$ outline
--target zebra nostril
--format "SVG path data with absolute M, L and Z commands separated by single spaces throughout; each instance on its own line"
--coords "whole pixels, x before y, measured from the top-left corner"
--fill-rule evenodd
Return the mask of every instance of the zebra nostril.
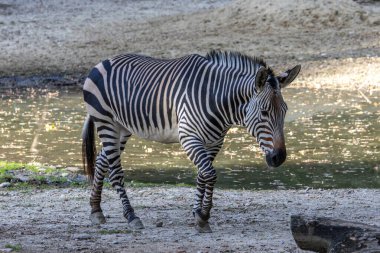
M 284 149 L 275 149 L 272 153 L 268 154 L 267 153 L 266 161 L 267 159 L 267 164 L 272 167 L 277 167 L 281 165 L 285 160 L 286 158 L 286 150 Z
M 278 162 L 279 157 L 278 154 L 273 154 L 272 157 L 272 162 L 273 164 L 277 164 Z

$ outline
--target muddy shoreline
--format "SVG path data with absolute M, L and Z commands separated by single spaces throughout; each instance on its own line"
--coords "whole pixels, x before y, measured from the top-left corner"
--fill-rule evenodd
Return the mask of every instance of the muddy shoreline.
M 0 77 L 0 88 L 30 88 L 53 87 L 76 86 L 82 86 L 86 75 L 79 75 L 81 74 L 73 75 L 68 75 L 52 74 L 50 75 L 44 75 L 24 76 Z
M 291 85 L 294 87 L 304 87 L 312 89 L 359 89 L 365 91 L 376 91 L 380 90 L 380 73 L 377 71 L 380 67 L 380 57 L 360 57 L 358 58 L 332 59 L 327 59 L 315 61 L 305 61 L 301 63 L 302 67 L 302 71 L 298 79 Z M 37 88 L 45 87 L 56 88 L 67 86 L 75 86 L 82 87 L 88 72 L 84 73 L 77 73 L 73 74 L 61 73 L 50 73 L 38 75 L 22 76 L 0 76 L 0 88 L 24 88 L 28 87 Z M 324 71 L 321 67 L 325 69 Z
M 304 87 L 314 89 L 359 89 L 365 91 L 369 91 L 380 90 L 380 73 L 377 71 L 380 67 L 380 57 L 362 57 L 358 58 L 334 59 L 328 59 L 317 61 L 308 61 L 302 62 L 302 71 L 298 79 L 291 85 L 294 87 Z M 60 73 L 55 73 L 26 76 L 6 76 L 0 77 L 0 88 L 20 88 L 31 87 L 35 88 L 46 87 L 53 87 L 76 86 L 82 87 L 85 79 L 88 73 L 79 72 L 74 74 Z

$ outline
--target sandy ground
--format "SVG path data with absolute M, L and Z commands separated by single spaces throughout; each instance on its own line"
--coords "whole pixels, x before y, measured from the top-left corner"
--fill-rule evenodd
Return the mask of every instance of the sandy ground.
M 336 87 L 341 88 L 353 87 L 360 88 L 380 88 L 380 56 L 380 3 L 376 1 L 364 1 L 368 4 L 360 4 L 351 0 L 329 1 L 277 0 L 271 1 L 253 0 L 182 0 L 178 1 L 150 0 L 145 1 L 121 0 L 108 1 L 94 0 L 90 3 L 72 0 L 63 1 L 57 0 L 2 0 L 0 6 L 0 77 L 12 77 L 36 75 L 63 75 L 75 80 L 83 78 L 92 66 L 104 59 L 116 54 L 132 52 L 167 58 L 175 57 L 191 53 L 204 54 L 211 49 L 234 50 L 264 58 L 280 72 L 286 67 L 299 63 L 303 64 L 303 71 L 297 81 L 298 85 L 320 88 Z M 0 80 L 0 85 L 13 84 L 10 80 Z
M 91 226 L 88 218 L 89 212 L 89 189 L 67 188 L 62 189 L 40 190 L 35 189 L 14 191 L 0 190 L 0 251 L 7 244 L 22 246 L 22 252 L 220 252 L 305 252 L 298 249 L 292 237 L 289 224 L 291 214 L 301 214 L 334 217 L 376 225 L 380 225 L 380 190 L 359 189 L 355 190 L 326 190 L 246 191 L 229 191 L 217 189 L 210 223 L 214 232 L 210 234 L 199 234 L 195 231 L 191 211 L 194 188 L 177 188 L 155 187 L 128 189 L 129 195 L 137 213 L 145 223 L 146 229 L 136 232 L 128 231 L 126 221 L 122 216 L 121 204 L 115 192 L 110 189 L 105 189 L 102 207 L 107 218 L 107 223 L 99 227 Z M 160 221 L 164 222 L 162 228 L 155 225 Z

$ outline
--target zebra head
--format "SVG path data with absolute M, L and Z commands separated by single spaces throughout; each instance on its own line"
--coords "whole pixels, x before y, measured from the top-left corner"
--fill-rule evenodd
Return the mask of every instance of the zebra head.
M 275 76 L 271 70 L 265 67 L 261 67 L 257 72 L 255 80 L 255 91 L 253 97 L 250 99 L 246 108 L 244 123 L 249 133 L 256 138 L 259 145 L 263 152 L 265 153 L 268 166 L 273 167 L 278 167 L 286 160 L 286 151 L 284 133 L 284 120 L 287 109 L 287 106 L 281 94 L 281 89 L 285 87 L 293 81 L 297 76 L 302 66 L 298 65 L 293 68 L 277 76 Z

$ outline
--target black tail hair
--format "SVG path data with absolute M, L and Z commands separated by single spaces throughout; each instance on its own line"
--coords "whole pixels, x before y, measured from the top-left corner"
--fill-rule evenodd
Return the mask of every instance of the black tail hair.
M 95 130 L 94 123 L 90 116 L 88 114 L 85 120 L 82 132 L 82 157 L 84 173 L 88 176 L 89 182 L 92 183 L 94 178 L 95 166 L 96 153 L 95 134 Z

